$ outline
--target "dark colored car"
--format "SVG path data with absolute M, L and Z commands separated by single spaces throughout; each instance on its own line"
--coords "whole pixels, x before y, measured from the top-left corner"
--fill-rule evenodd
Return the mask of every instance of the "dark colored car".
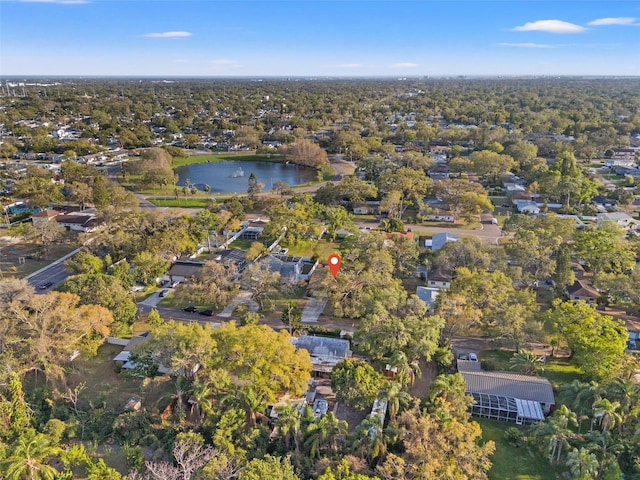
M 49 281 L 38 285 L 38 289 L 43 290 L 44 290 L 52 286 L 53 284 L 53 282 Z
M 197 311 L 197 308 L 194 306 L 188 306 L 182 310 L 186 311 L 184 312 L 192 313 Z
M 214 314 L 213 310 L 209 309 L 204 310 L 198 311 L 198 314 L 208 316 L 213 316 Z

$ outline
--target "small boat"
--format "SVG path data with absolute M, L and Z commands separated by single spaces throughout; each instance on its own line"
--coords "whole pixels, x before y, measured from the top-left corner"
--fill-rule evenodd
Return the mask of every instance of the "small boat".
M 242 177 L 244 176 L 244 172 L 240 166 L 233 174 L 232 176 L 233 178 Z

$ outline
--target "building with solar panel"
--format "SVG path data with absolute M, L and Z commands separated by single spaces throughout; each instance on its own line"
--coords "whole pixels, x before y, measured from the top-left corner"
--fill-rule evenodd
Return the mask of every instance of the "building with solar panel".
M 546 378 L 516 374 L 510 372 L 494 371 L 483 371 L 478 361 L 458 360 L 458 369 L 465 381 L 465 392 L 474 398 L 474 403 L 471 407 L 471 412 L 474 416 L 525 425 L 543 421 L 545 414 L 549 414 L 555 403 L 552 386 Z

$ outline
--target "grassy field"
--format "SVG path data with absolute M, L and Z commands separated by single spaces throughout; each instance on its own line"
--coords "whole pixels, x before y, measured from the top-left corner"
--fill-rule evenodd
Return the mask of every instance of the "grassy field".
M 175 197 L 150 197 L 146 199 L 155 205 L 159 207 L 191 208 L 204 208 L 213 199 L 209 197 L 204 197 L 180 198 L 176 199 Z
M 228 248 L 235 248 L 245 250 L 247 250 L 256 240 L 245 239 L 239 238 L 231 243 Z
M 116 373 L 113 358 L 121 351 L 123 347 L 106 343 L 98 349 L 97 357 L 89 358 L 83 354 L 72 363 L 72 371 L 68 377 L 69 384 L 72 388 L 77 385 L 84 384 L 85 388 L 80 396 L 81 399 L 97 404 L 105 403 L 113 408 L 120 409 L 128 399 L 134 396 L 141 397 L 144 408 L 155 409 L 159 397 L 171 388 L 171 379 L 167 376 L 161 376 L 150 379 L 144 379 Z
M 510 445 L 504 437 L 505 430 L 515 425 L 508 423 L 483 419 L 473 419 L 481 425 L 483 433 L 483 440 L 493 440 L 496 445 L 496 451 L 491 458 L 493 466 L 489 473 L 489 478 L 493 480 L 554 480 L 562 477 L 562 470 L 550 466 L 546 460 L 539 453 L 535 446 L 524 445 L 517 448 Z
M 317 255 L 321 262 L 325 262 L 329 255 L 330 255 L 338 250 L 338 243 L 325 240 L 316 241 L 304 240 L 299 240 L 296 244 L 288 247 L 288 255 L 295 256 L 312 256 Z
M 0 272 L 2 276 L 22 278 L 50 264 L 55 260 L 69 253 L 79 246 L 79 244 L 66 244 L 49 246 L 47 260 L 39 257 L 40 246 L 20 241 L 18 242 L 11 241 L 7 238 L 0 238 Z
M 584 375 L 576 366 L 572 365 L 567 357 L 560 357 L 556 356 L 552 357 L 547 356 L 544 365 L 544 369 L 539 375 L 548 379 L 556 387 L 563 384 L 569 384 L 574 380 L 586 381 Z M 488 363 L 491 368 L 495 370 L 510 371 L 510 365 L 509 361 L 513 355 L 514 351 L 499 349 L 490 349 L 479 352 L 479 359 Z

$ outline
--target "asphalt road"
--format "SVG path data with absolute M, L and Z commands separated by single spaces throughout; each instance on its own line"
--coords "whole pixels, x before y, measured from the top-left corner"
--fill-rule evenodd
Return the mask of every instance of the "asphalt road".
M 28 282 L 35 287 L 37 293 L 45 293 L 64 281 L 71 273 L 66 267 L 63 261 L 62 263 L 60 263 L 51 265 L 41 272 L 29 278 Z M 38 289 L 37 286 L 41 284 L 52 281 L 53 285 L 46 289 Z

